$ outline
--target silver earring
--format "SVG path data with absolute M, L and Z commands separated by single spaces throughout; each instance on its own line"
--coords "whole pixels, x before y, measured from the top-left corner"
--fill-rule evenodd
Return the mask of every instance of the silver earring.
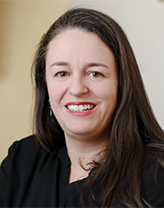
M 49 100 L 49 104 L 50 114 L 51 118 L 53 114 L 52 109 L 50 103 L 50 98 Z

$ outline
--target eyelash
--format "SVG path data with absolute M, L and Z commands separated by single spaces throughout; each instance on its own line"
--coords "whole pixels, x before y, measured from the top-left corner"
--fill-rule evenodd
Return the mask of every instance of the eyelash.
M 93 78 L 97 78 L 103 76 L 103 74 L 99 72 L 95 71 L 91 71 L 93 72 L 90 72 L 86 75 L 93 77 Z M 68 72 L 62 71 L 55 74 L 55 76 L 57 76 L 61 78 L 64 77 L 68 76 Z M 95 75 L 96 75 L 96 76 L 95 77 Z
M 61 77 L 62 78 L 62 77 L 65 77 L 68 76 L 68 73 L 64 71 L 59 72 L 55 76 Z M 62 74 L 66 74 L 63 76 Z M 65 75 L 67 75 L 65 76 Z
M 103 74 L 99 72 L 95 71 L 91 72 L 88 74 L 95 78 L 97 78 L 103 76 Z M 97 75 L 99 76 L 94 76 Z M 94 74 L 94 75 L 93 76 L 93 74 Z

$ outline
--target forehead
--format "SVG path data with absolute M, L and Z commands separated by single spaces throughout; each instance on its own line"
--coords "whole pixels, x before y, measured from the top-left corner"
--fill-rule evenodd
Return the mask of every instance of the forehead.
M 79 28 L 67 28 L 63 30 L 59 33 L 55 35 L 49 43 L 48 45 L 48 49 L 50 48 L 53 43 L 54 43 L 58 46 L 60 44 L 62 44 L 63 46 L 67 43 L 68 45 L 72 39 L 72 42 L 71 43 L 79 41 L 84 43 L 84 42 L 93 39 L 91 40 L 99 39 L 99 41 L 103 41 L 99 38 L 99 36 L 92 32 L 89 32 L 83 29 Z
M 72 29 L 67 29 L 56 35 L 50 42 L 47 49 L 47 56 L 51 56 L 52 52 L 53 54 L 53 56 L 58 56 L 64 54 L 62 55 L 72 56 L 73 54 L 71 53 L 75 53 L 74 55 L 80 54 L 81 55 L 85 56 L 86 54 L 91 56 L 93 53 L 99 55 L 103 53 L 112 53 L 106 44 L 101 40 L 99 36 L 94 33 L 85 31 L 86 30 L 74 28 Z

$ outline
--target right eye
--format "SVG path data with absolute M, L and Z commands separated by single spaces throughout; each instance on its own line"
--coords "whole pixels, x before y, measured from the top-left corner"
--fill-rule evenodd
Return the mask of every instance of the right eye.
M 68 73 L 63 71 L 62 72 L 58 72 L 56 75 L 59 77 L 64 77 L 68 76 Z

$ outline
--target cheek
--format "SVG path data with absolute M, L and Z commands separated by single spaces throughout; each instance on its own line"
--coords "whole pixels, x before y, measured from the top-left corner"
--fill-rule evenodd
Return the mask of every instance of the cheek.
M 56 88 L 58 87 L 53 84 L 52 86 L 52 84 L 48 84 L 47 87 L 50 100 L 53 101 L 57 99 L 59 97 L 60 93 L 60 88 Z
M 52 83 L 54 84 L 50 84 L 50 82 L 47 86 L 49 97 L 49 98 L 51 102 L 52 107 L 58 107 L 60 104 L 63 97 L 65 93 L 64 86 L 60 86 L 56 84 Z
M 112 107 L 110 108 L 115 108 L 115 107 L 117 100 L 117 95 L 116 91 L 107 91 L 105 94 L 105 92 L 101 94 L 101 99 L 104 103 L 104 105 L 110 107 L 108 108 Z
M 115 104 L 117 101 L 117 83 L 115 82 L 111 82 L 113 83 L 108 82 L 108 83 L 102 85 L 97 87 L 97 88 L 94 89 L 95 92 L 97 96 L 103 103 L 104 100 L 104 104 L 108 104 L 107 103 L 109 104 L 113 102 Z
M 107 115 L 110 115 L 110 117 L 113 113 L 115 109 L 117 102 L 117 90 L 113 89 L 109 89 L 103 92 L 101 96 L 102 104 L 103 107 L 102 108 L 103 112 Z

